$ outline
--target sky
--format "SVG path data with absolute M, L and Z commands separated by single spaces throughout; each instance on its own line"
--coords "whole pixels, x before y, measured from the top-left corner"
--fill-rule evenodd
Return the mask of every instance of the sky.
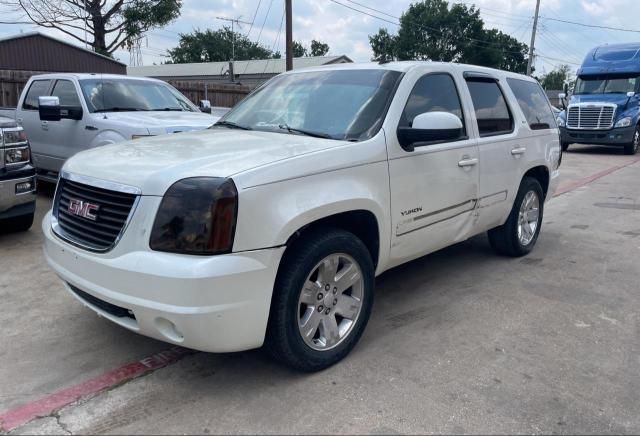
M 541 0 L 536 47 L 536 72 L 543 74 L 552 70 L 560 63 L 567 63 L 576 69 L 590 48 L 601 44 L 640 41 L 640 24 L 636 21 L 640 14 L 640 0 Z M 387 28 L 390 33 L 396 33 L 398 26 L 380 19 L 397 22 L 397 18 L 413 0 L 293 0 L 294 22 L 293 26 L 294 38 L 308 45 L 312 39 L 324 41 L 331 47 L 330 55 L 346 55 L 357 62 L 368 62 L 372 55 L 367 36 L 377 33 L 379 28 Z M 148 32 L 141 48 L 144 66 L 162 62 L 167 49 L 177 46 L 180 33 L 188 33 L 196 29 L 216 29 L 228 24 L 216 17 L 238 18 L 254 25 L 242 24 L 238 31 L 267 47 L 284 53 L 284 30 L 282 26 L 284 11 L 284 0 L 184 0 L 181 16 L 173 23 L 163 28 Z M 451 2 L 473 4 L 480 8 L 485 27 L 496 28 L 527 44 L 530 40 L 536 0 L 448 0 Z M 14 25 L 0 24 L 0 38 L 23 32 L 38 30 L 60 37 L 61 33 L 28 25 Z M 553 19 L 638 31 L 632 32 L 587 27 L 559 22 Z M 126 64 L 130 64 L 130 54 L 126 51 L 116 51 L 115 57 Z M 9 21 L 13 16 L 0 8 L 1 21 Z M 377 18 L 348 8 L 343 5 L 369 13 Z

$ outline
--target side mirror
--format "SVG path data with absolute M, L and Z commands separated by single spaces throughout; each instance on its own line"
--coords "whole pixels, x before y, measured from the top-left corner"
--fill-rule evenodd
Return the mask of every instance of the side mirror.
M 58 97 L 45 96 L 41 96 L 38 100 L 39 100 L 39 114 L 40 120 L 45 121 L 60 121 L 62 117 L 59 99 Z
M 558 97 L 562 105 L 563 109 L 567 110 L 566 109 L 566 97 L 568 95 L 564 92 L 558 94 Z M 567 85 L 565 84 L 564 86 L 566 87 Z
M 563 84 L 563 92 L 565 95 L 565 97 L 567 93 L 568 95 L 569 88 L 569 84 L 565 82 Z
M 566 93 L 559 93 L 558 96 L 559 99 L 565 99 L 566 97 Z
M 636 95 L 635 92 L 631 91 L 629 92 L 627 92 L 626 95 L 628 98 L 631 98 L 635 96 Z
M 428 143 L 449 141 L 459 139 L 462 134 L 463 126 L 462 122 L 457 116 L 447 112 L 428 112 L 417 115 L 414 119 L 411 127 L 399 127 L 397 131 L 397 135 L 401 146 L 407 151 L 413 151 L 416 146 L 428 145 Z
M 212 110 L 210 101 L 208 100 L 201 100 L 199 103 L 199 107 L 202 112 L 206 113 L 211 114 Z

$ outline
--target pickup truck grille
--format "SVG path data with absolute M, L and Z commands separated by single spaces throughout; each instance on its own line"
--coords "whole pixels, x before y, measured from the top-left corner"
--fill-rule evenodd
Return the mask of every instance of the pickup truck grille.
M 612 104 L 610 105 L 579 105 L 570 105 L 568 109 L 567 123 L 567 127 L 571 129 L 578 129 L 599 130 L 610 129 L 613 127 L 613 123 L 616 106 Z
M 96 251 L 106 251 L 112 248 L 117 242 L 124 230 L 128 221 L 137 198 L 134 194 L 120 192 L 96 187 L 61 178 L 58 185 L 54 202 L 53 215 L 57 220 L 54 230 L 61 237 L 83 248 Z

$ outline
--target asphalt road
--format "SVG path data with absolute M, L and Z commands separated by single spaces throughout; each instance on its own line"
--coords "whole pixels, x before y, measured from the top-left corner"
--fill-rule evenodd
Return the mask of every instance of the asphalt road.
M 511 259 L 494 255 L 483 235 L 389 271 L 377 279 L 376 301 L 371 321 L 359 345 L 345 361 L 318 374 L 299 374 L 274 364 L 260 350 L 226 355 L 193 353 L 134 379 L 125 379 L 96 394 L 80 395 L 79 400 L 14 429 L 11 433 L 172 433 L 640 433 L 640 295 L 638 281 L 640 250 L 640 157 L 624 156 L 615 150 L 577 146 L 563 156 L 563 193 L 546 206 L 543 230 L 535 250 L 527 258 Z M 104 374 L 168 348 L 166 344 L 136 335 L 94 315 L 66 294 L 56 276 L 48 269 L 41 252 L 42 234 L 37 225 L 27 234 L 0 234 L 0 416 L 16 416 L 67 388 L 95 380 Z M 50 191 L 39 196 L 39 218 L 50 205 Z

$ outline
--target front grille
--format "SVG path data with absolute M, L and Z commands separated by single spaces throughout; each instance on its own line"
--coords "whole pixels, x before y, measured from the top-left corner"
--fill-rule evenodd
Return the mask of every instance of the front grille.
M 116 317 L 121 318 L 127 317 L 136 320 L 135 316 L 132 311 L 127 309 L 107 302 L 91 295 L 81 290 L 74 286 L 69 283 L 67 284 L 73 293 L 83 300 L 99 309 Z
M 61 178 L 57 190 L 54 206 L 54 216 L 57 220 L 57 225 L 54 229 L 60 236 L 84 248 L 100 251 L 105 251 L 114 246 L 124 229 L 128 220 L 137 197 L 136 195 L 96 187 Z M 94 207 L 91 214 L 95 220 L 73 213 L 69 206 L 72 202 L 80 209 L 88 204 Z
M 573 105 L 568 108 L 567 123 L 567 127 L 577 129 L 590 129 L 594 130 L 603 129 L 608 129 L 612 128 L 615 111 L 615 105 Z

